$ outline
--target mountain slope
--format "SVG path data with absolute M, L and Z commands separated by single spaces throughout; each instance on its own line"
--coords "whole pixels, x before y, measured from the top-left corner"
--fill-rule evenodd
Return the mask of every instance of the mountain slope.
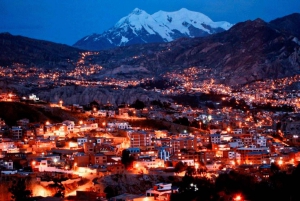
M 227 22 L 214 22 L 208 17 L 201 13 L 190 11 L 184 8 L 174 12 L 168 12 L 160 11 L 150 15 L 144 11 L 136 8 L 128 16 L 124 17 L 117 22 L 115 26 L 102 34 L 95 34 L 87 36 L 75 43 L 74 46 L 82 49 L 95 50 L 108 49 L 120 46 L 124 46 L 136 44 L 152 43 L 165 42 L 169 42 L 179 38 L 186 37 L 192 38 L 197 37 L 201 37 L 227 30 L 233 25 Z
M 4 34 L 0 34 L 0 63 L 12 63 L 17 62 L 29 66 L 36 65 L 46 68 L 54 67 L 57 68 L 63 68 L 72 67 L 73 63 L 69 61 L 78 59 L 80 65 L 77 72 L 65 75 L 69 79 L 77 79 L 77 73 L 84 76 L 79 79 L 85 79 L 99 81 L 111 78 L 118 80 L 140 80 L 144 78 L 163 78 L 168 74 L 172 74 L 179 77 L 184 75 L 185 69 L 193 67 L 200 73 L 192 75 L 195 82 L 200 82 L 206 79 L 213 79 L 217 82 L 221 82 L 227 85 L 232 85 L 243 84 L 257 80 L 279 78 L 292 76 L 300 73 L 300 40 L 292 32 L 293 28 L 289 31 L 282 30 L 270 23 L 265 22 L 260 19 L 249 21 L 239 23 L 233 26 L 230 30 L 208 36 L 204 38 L 199 37 L 195 38 L 183 38 L 167 43 L 137 44 L 139 45 L 126 46 L 98 52 L 90 52 L 79 58 L 80 50 L 70 47 L 53 43 Z M 95 67 L 102 67 L 97 70 L 94 69 L 88 70 Z M 289 21 L 289 16 L 285 19 Z M 204 71 L 209 73 L 203 74 Z
M 285 16 L 285 17 L 280 18 L 270 21 L 270 24 L 274 26 L 276 28 L 280 30 L 291 34 L 295 36 L 299 39 L 300 39 L 300 13 L 293 13 L 293 14 Z
M 182 71 L 186 68 L 193 67 L 210 69 L 215 73 L 211 76 L 218 80 L 230 85 L 243 84 L 257 80 L 272 78 L 278 78 L 290 76 L 300 73 L 300 44 L 294 36 L 288 33 L 279 31 L 271 25 L 260 19 L 252 21 L 248 21 L 236 24 L 230 30 L 203 38 L 186 39 L 181 39 L 168 43 L 139 45 L 126 47 L 105 51 L 96 58 L 97 62 L 105 68 L 107 73 L 102 76 L 119 76 L 112 73 L 117 69 L 126 68 L 132 71 L 142 67 L 148 70 L 146 74 L 143 72 L 141 76 L 164 76 L 167 72 Z
M 8 66 L 14 63 L 18 63 L 26 65 L 32 65 L 39 66 L 44 68 L 48 66 L 50 68 L 55 67 L 64 68 L 68 68 L 73 67 L 69 60 L 75 59 L 79 58 L 79 53 L 81 50 L 65 45 L 55 43 L 41 40 L 37 40 L 25 37 L 19 36 L 14 36 L 8 33 L 0 33 L 0 66 Z

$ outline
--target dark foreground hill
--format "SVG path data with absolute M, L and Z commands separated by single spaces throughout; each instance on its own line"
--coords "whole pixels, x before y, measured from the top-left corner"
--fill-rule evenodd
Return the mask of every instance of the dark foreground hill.
M 37 106 L 19 102 L 0 102 L 0 118 L 4 120 L 5 121 L 7 125 L 12 126 L 16 125 L 16 121 L 25 118 L 29 119 L 30 122 L 39 122 L 44 123 L 48 121 L 55 123 L 61 122 L 65 120 L 71 120 L 76 121 L 80 118 L 78 114 L 69 112 L 61 109 L 59 108 L 52 108 L 48 106 Z
M 22 64 L 31 67 L 31 66 L 47 68 L 72 68 L 74 67 L 72 62 L 78 58 L 79 58 L 79 52 L 81 52 L 79 49 L 71 47 L 67 45 L 59 44 L 47 41 L 33 39 L 21 36 L 14 36 L 8 33 L 0 33 L 0 66 L 9 66 L 16 63 Z

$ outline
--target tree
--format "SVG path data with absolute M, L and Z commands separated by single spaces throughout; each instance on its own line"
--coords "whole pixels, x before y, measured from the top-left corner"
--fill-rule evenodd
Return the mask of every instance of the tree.
M 155 105 L 161 108 L 163 107 L 163 103 L 159 100 L 153 100 L 152 102 L 151 100 L 151 105 Z
M 172 123 L 180 124 L 185 126 L 189 126 L 190 123 L 188 119 L 186 118 L 188 117 L 181 117 L 179 118 L 173 121 L 175 122 Z
M 186 170 L 186 166 L 182 163 L 184 162 L 182 162 L 181 161 L 177 163 L 174 168 L 175 170 L 175 172 L 179 173 L 185 170 Z
M 55 188 L 56 188 L 56 194 L 55 192 L 54 197 L 59 197 L 63 198 L 64 196 L 64 192 L 65 188 L 63 184 L 60 182 L 67 180 L 67 178 L 63 178 L 59 179 L 58 178 L 54 178 L 51 180 L 55 183 L 53 184 L 48 185 Z
M 134 103 L 130 106 L 136 109 L 143 109 L 145 106 L 144 102 L 143 102 L 138 99 L 134 102 L 136 103 Z
M 13 180 L 12 185 L 11 185 L 8 190 L 13 195 L 11 196 L 14 201 L 24 201 L 28 200 L 28 199 L 32 194 L 31 190 L 26 189 L 26 187 L 25 178 L 19 178 L 15 180 Z
M 125 148 L 122 152 L 121 161 L 123 165 L 124 163 L 124 165 L 126 169 L 131 166 L 132 166 L 133 160 L 134 162 L 134 157 L 130 155 L 130 152 L 126 149 Z
M 104 190 L 104 191 L 106 194 L 106 198 L 108 198 L 108 199 L 115 196 L 116 194 L 114 188 L 110 187 L 112 186 L 107 186 Z
M 171 161 L 165 161 L 165 167 L 173 167 L 173 165 Z
M 187 176 L 191 176 L 196 173 L 196 169 L 192 166 L 188 166 L 186 169 L 186 174 Z
M 272 173 L 278 173 L 280 171 L 280 167 L 275 163 L 271 163 L 270 169 Z

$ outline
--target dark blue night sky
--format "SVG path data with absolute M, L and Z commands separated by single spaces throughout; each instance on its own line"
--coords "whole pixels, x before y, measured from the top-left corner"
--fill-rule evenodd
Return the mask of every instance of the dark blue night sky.
M 167 11 L 175 11 L 181 8 L 186 8 L 192 11 L 200 12 L 208 16 L 214 21 L 227 21 L 231 23 L 235 23 L 251 19 L 261 18 L 266 21 L 269 21 L 276 18 L 296 12 L 300 12 L 300 0 L 203 0 L 0 0 L 0 32 L 9 32 L 14 35 L 19 35 L 71 45 L 84 36 L 94 33 L 100 33 L 112 27 L 121 18 L 126 16 L 135 8 L 139 8 L 146 11 L 147 13 L 152 14 L 160 10 Z

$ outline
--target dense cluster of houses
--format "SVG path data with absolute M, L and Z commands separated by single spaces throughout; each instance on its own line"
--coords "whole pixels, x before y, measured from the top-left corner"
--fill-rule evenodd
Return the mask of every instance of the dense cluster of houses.
M 300 160 L 300 152 L 273 138 L 256 130 L 233 129 L 231 130 L 210 130 L 209 134 L 196 132 L 192 133 L 183 132 L 176 135 L 164 130 L 143 130 L 136 128 L 132 128 L 127 122 L 123 121 L 105 122 L 99 129 L 97 121 L 104 121 L 99 118 L 95 117 L 77 125 L 71 121 L 64 121 L 58 124 L 51 124 L 47 121 L 45 124 L 37 123 L 30 123 L 28 119 L 22 119 L 17 122 L 17 126 L 13 126 L 9 130 L 11 138 L 2 137 L 0 144 L 3 169 L 14 169 L 17 167 L 31 166 L 35 171 L 54 171 L 56 168 L 68 172 L 88 167 L 92 171 L 103 171 L 120 172 L 124 170 L 124 166 L 120 163 L 122 150 L 126 148 L 135 159 L 133 167 L 141 167 L 149 169 L 154 168 L 165 168 L 165 161 L 171 161 L 174 165 L 180 161 L 190 166 L 197 166 L 200 164 L 204 164 L 208 170 L 217 171 L 222 167 L 245 164 L 254 165 L 270 164 L 275 162 L 281 165 L 288 164 L 294 164 Z M 103 134 L 100 136 L 92 136 L 90 131 L 98 131 Z M 1 127 L 6 128 L 5 124 L 2 120 Z M 118 137 L 112 134 L 117 131 Z M 78 137 L 67 138 L 70 135 Z M 5 128 L 1 133 L 5 134 Z
M 267 112 L 258 112 L 255 116 L 247 112 L 227 108 L 211 110 L 196 110 L 178 105 L 173 105 L 173 113 L 162 109 L 154 108 L 148 108 L 141 110 L 125 107 L 116 111 L 111 109 L 103 110 L 92 108 L 89 118 L 77 122 L 66 120 L 59 123 L 43 122 L 31 122 L 27 119 L 21 119 L 17 121 L 15 126 L 9 127 L 0 119 L 0 166 L 3 171 L 21 169 L 31 167 L 33 171 L 41 171 L 74 173 L 83 172 L 97 172 L 101 171 L 115 173 L 124 171 L 124 166 L 121 162 L 122 150 L 127 149 L 134 158 L 133 168 L 143 170 L 163 169 L 173 167 L 179 162 L 197 169 L 201 168 L 211 172 L 216 172 L 229 168 L 236 168 L 242 165 L 259 166 L 266 166 L 275 163 L 283 167 L 289 165 L 296 165 L 300 159 L 300 152 L 295 148 L 288 145 L 289 142 L 298 142 L 298 126 L 297 115 L 286 115 L 279 127 L 278 123 L 281 119 L 280 114 Z M 125 119 L 142 116 L 152 119 L 167 121 L 185 117 L 190 122 L 197 122 L 197 128 L 184 130 L 177 133 L 172 133 L 167 130 L 157 130 L 132 127 Z M 82 112 L 80 105 L 75 105 L 65 108 L 75 112 Z M 271 136 L 275 133 L 282 134 L 282 140 L 275 139 Z M 292 136 L 291 140 L 288 136 Z

